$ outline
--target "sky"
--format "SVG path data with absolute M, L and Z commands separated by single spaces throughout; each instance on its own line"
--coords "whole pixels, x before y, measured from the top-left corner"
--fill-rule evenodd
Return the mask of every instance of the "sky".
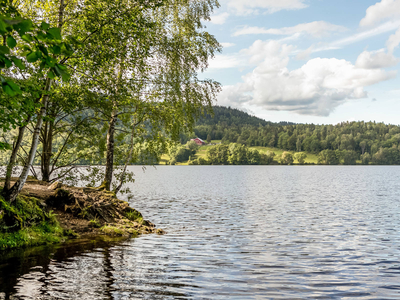
M 209 62 L 209 68 L 201 74 L 201 78 L 212 78 L 222 84 L 222 90 L 218 96 L 217 105 L 229 106 L 241 109 L 263 119 L 275 122 L 286 121 L 299 123 L 336 124 L 343 121 L 374 121 L 400 125 L 400 119 L 400 0 L 219 0 L 221 6 L 214 10 L 210 21 L 205 22 L 206 30 L 217 38 L 224 49 Z

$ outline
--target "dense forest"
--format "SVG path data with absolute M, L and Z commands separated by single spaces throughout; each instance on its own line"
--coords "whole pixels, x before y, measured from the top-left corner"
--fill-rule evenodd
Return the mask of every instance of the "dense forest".
M 354 164 L 357 159 L 366 164 L 370 163 L 379 164 L 400 164 L 400 126 L 369 121 L 345 122 L 333 125 L 295 124 L 286 122 L 274 123 L 263 120 L 236 109 L 215 106 L 214 111 L 214 118 L 209 115 L 199 120 L 194 129 L 194 135 L 206 140 L 221 140 L 223 144 L 236 143 L 249 146 L 273 147 L 289 151 L 300 152 L 305 151 L 319 155 L 320 162 L 324 164 L 334 164 L 343 163 Z

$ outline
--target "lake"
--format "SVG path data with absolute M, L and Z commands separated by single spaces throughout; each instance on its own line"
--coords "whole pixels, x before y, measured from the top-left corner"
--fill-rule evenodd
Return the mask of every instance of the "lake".
M 148 167 L 144 173 L 139 166 L 134 166 L 136 182 L 131 186 L 134 195 L 129 203 L 158 226 L 167 231 L 167 235 L 147 235 L 127 240 L 78 240 L 62 245 L 10 252 L 0 258 L 0 298 L 23 299 L 355 299 L 400 299 L 400 167 L 394 166 L 166 166 Z

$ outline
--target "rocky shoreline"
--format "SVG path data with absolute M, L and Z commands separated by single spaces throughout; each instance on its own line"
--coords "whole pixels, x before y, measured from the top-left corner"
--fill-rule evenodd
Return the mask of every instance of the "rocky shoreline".
M 68 186 L 57 182 L 50 185 L 48 183 L 32 179 L 28 179 L 20 195 L 21 199 L 35 202 L 39 208 L 45 212 L 52 212 L 61 227 L 70 237 L 104 235 L 134 237 L 139 235 L 152 233 L 161 234 L 166 233 L 161 229 L 157 229 L 155 225 L 149 221 L 144 219 L 140 212 L 130 207 L 128 203 L 117 198 L 113 192 L 90 188 Z M 25 225 L 16 224 L 21 228 Z M 12 222 L 13 220 L 8 219 L 8 223 Z M 0 208 L 0 212 L 5 210 Z M 19 220 L 14 220 L 15 224 Z M 7 224 L 8 226 L 12 226 L 12 224 Z

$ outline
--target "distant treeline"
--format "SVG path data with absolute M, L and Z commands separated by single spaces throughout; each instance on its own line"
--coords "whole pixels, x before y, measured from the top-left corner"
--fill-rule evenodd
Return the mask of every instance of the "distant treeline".
M 285 150 L 297 152 L 305 151 L 310 153 L 319 154 L 320 162 L 327 164 L 334 164 L 351 162 L 355 164 L 355 160 L 360 160 L 364 163 L 385 164 L 400 164 L 400 126 L 373 122 L 344 122 L 334 125 L 297 124 L 284 122 L 274 123 L 263 120 L 236 109 L 221 107 L 214 107 L 214 117 L 208 116 L 198 121 L 194 129 L 194 134 L 204 140 L 222 140 L 222 144 L 236 143 L 248 146 L 255 146 L 274 147 Z

